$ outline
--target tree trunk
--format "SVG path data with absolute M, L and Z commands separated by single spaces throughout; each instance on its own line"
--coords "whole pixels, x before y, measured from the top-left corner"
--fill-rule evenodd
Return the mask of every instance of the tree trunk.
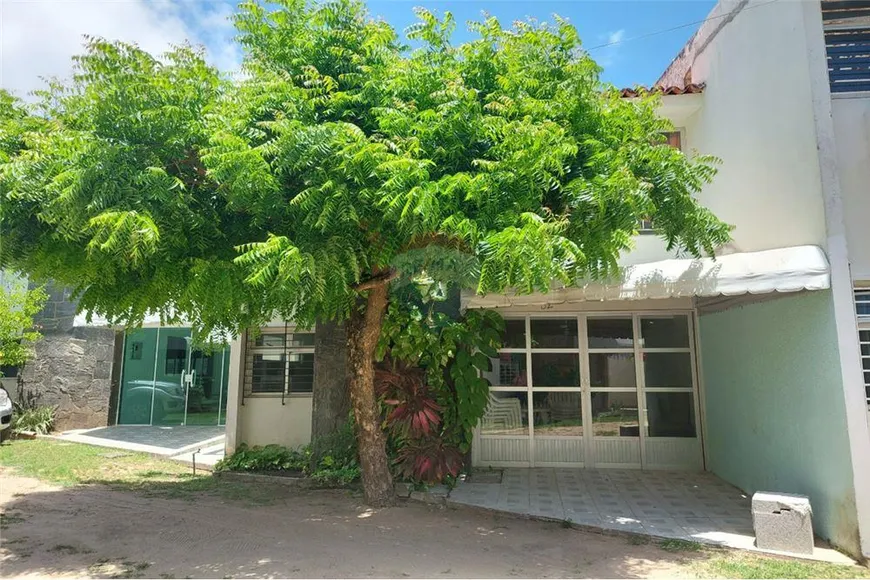
M 395 500 L 392 478 L 386 453 L 386 438 L 381 426 L 380 414 L 374 390 L 374 355 L 388 301 L 388 283 L 383 283 L 370 289 L 363 309 L 353 311 L 346 325 L 348 376 L 351 404 L 354 412 L 365 500 L 370 505 L 377 507 L 392 505 Z
M 343 426 L 349 417 L 350 403 L 348 388 L 348 377 L 346 360 L 347 340 L 344 324 L 329 321 L 318 321 L 315 336 L 315 346 L 314 377 L 312 423 L 312 443 L 335 432 Z

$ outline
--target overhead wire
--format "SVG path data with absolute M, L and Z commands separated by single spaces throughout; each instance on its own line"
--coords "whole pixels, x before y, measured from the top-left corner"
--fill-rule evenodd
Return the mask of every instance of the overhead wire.
M 742 7 L 726 13 L 691 22 L 660 30 L 624 39 L 621 39 L 594 46 L 586 49 L 587 52 L 595 50 L 655 36 L 693 26 L 699 25 L 707 22 L 735 15 L 739 12 L 743 12 L 772 4 L 780 0 L 770 0 L 757 4 Z

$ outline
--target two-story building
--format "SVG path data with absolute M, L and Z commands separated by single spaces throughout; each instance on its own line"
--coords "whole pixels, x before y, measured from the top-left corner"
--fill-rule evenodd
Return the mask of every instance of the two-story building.
M 472 457 L 475 466 L 574 467 L 707 470 L 745 491 L 770 490 L 809 495 L 817 533 L 853 553 L 870 556 L 870 435 L 867 406 L 870 388 L 870 2 L 723 0 L 659 79 L 662 112 L 677 128 L 670 141 L 688 154 L 695 150 L 718 156 L 723 162 L 716 180 L 701 193 L 701 202 L 734 227 L 732 243 L 718 249 L 716 259 L 694 260 L 667 252 L 652 224 L 644 224 L 633 251 L 622 257 L 622 279 L 530 295 L 462 295 L 462 308 L 496 308 L 508 321 L 503 350 L 491 363 L 491 405 L 477 430 Z M 316 332 L 298 333 L 281 321 L 250 341 L 245 335 L 234 343 L 229 365 L 227 452 L 240 443 L 299 445 L 310 440 L 312 392 L 318 379 Z

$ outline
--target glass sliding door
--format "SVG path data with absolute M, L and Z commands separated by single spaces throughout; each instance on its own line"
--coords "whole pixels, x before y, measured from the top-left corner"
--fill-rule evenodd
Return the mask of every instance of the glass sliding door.
M 149 425 L 151 421 L 151 414 L 154 386 L 155 363 L 157 340 L 159 329 L 153 328 L 145 328 L 132 331 L 125 336 L 122 368 L 123 372 L 120 387 L 117 423 L 123 425 Z
M 117 424 L 132 425 L 224 425 L 228 384 L 229 348 L 208 352 L 192 349 L 190 329 L 162 327 L 139 329 L 129 332 L 125 338 L 125 344 Z
M 588 348 L 589 374 L 589 390 L 592 431 L 591 447 L 593 451 L 591 459 L 595 466 L 624 467 L 640 467 L 641 461 L 638 392 L 633 318 L 629 315 L 616 317 L 586 317 Z
M 584 425 L 584 410 L 586 406 L 581 393 L 581 362 L 580 333 L 577 316 L 571 317 L 547 318 L 531 317 L 528 322 L 530 339 L 528 346 L 531 368 L 533 460 L 536 466 L 580 466 L 585 462 Z
M 692 342 L 692 321 L 687 314 L 675 315 L 643 315 L 638 317 L 641 339 L 644 416 L 643 424 L 644 446 L 644 466 L 659 468 L 701 468 L 701 450 L 696 419 L 699 411 L 695 385 L 696 370 Z
M 698 409 L 692 323 L 690 314 L 591 313 L 570 315 L 531 315 L 507 319 L 502 348 L 482 376 L 490 382 L 490 405 L 481 421 L 475 442 L 475 462 L 479 465 L 571 466 L 639 468 L 702 468 L 701 449 L 697 425 Z
M 160 333 L 157 343 L 157 350 L 156 369 L 154 387 L 154 403 L 152 408 L 151 425 L 180 425 L 184 423 L 186 397 L 184 379 L 188 364 L 188 358 L 190 350 L 190 332 L 188 328 L 160 328 Z
M 224 350 L 207 353 L 197 350 L 190 352 L 188 369 L 184 379 L 187 386 L 186 415 L 183 423 L 189 425 L 218 425 L 220 421 L 221 405 L 225 399 L 223 389 L 224 361 Z

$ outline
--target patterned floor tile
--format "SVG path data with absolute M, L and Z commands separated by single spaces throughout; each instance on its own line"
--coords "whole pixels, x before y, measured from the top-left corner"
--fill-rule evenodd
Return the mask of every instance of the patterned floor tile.
M 650 534 L 658 536 L 705 541 L 721 541 L 722 535 L 752 535 L 752 524 L 749 500 L 737 490 L 712 475 L 680 472 L 592 469 L 541 469 L 505 469 L 501 483 L 477 484 L 461 482 L 451 493 L 451 501 L 543 517 L 570 520 L 578 524 Z

